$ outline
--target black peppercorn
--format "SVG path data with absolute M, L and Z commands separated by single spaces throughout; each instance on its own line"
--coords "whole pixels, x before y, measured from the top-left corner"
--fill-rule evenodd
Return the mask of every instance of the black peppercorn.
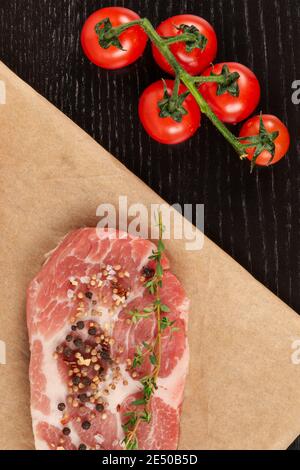
M 100 412 L 104 411 L 104 406 L 102 404 L 98 404 L 96 405 L 96 409 L 99 413 Z
M 88 333 L 89 335 L 94 336 L 97 334 L 97 329 L 95 327 L 91 327 L 90 329 L 89 327 Z
M 82 383 L 86 386 L 89 386 L 91 383 L 91 379 L 89 377 L 85 377 L 82 379 Z
M 82 321 L 78 321 L 80 322 L 76 322 L 78 323 L 76 324 L 78 329 L 80 330 L 84 329 L 84 322 Z
M 84 401 L 85 403 L 88 399 L 87 395 L 83 393 L 84 394 L 80 394 L 78 397 L 80 401 L 84 403 Z
M 148 279 L 153 277 L 155 272 L 154 269 L 153 269 L 149 267 L 145 266 L 143 269 L 142 273 L 145 278 Z
M 88 292 L 85 293 L 85 295 L 88 299 L 92 299 L 93 295 L 93 293 L 88 291 Z
M 74 385 L 78 385 L 80 382 L 80 378 L 76 376 L 72 378 L 72 382 Z
M 103 352 L 103 349 L 100 353 L 101 357 L 104 361 L 109 361 L 110 359 L 110 357 L 109 352 L 104 350 Z
M 78 450 L 83 451 L 87 449 L 86 445 L 84 444 L 80 444 L 78 448 Z
M 72 355 L 72 351 L 69 347 L 65 347 L 63 352 L 66 357 L 68 358 Z
M 59 403 L 58 406 L 58 410 L 60 411 L 64 411 L 66 407 L 67 406 L 63 403 Z
M 66 341 L 69 342 L 71 342 L 73 338 L 72 335 L 67 335 L 66 337 Z
M 84 421 L 82 424 L 82 428 L 85 430 L 86 430 L 90 429 L 91 425 L 92 424 L 88 421 Z
M 70 435 L 71 431 L 70 428 L 66 427 L 62 429 L 64 430 L 62 431 L 65 436 L 66 436 Z
M 83 341 L 79 338 L 76 338 L 74 341 L 75 346 L 79 348 L 83 345 Z
M 77 328 L 76 325 L 72 325 L 71 328 L 72 331 L 76 331 Z

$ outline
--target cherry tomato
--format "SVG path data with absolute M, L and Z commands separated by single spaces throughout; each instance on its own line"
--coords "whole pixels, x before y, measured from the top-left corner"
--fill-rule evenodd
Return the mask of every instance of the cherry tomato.
M 265 150 L 258 157 L 255 164 L 262 166 L 267 166 L 275 163 L 282 159 L 288 151 L 290 144 L 290 136 L 287 127 L 276 117 L 272 115 L 262 115 L 262 119 L 267 132 L 270 133 L 278 131 L 279 133 L 278 137 L 274 140 L 275 148 L 275 152 L 274 157 L 270 163 L 271 153 Z M 256 136 L 259 134 L 260 124 L 260 116 L 254 116 L 247 121 L 242 127 L 240 131 L 240 137 Z M 256 149 L 251 147 L 246 150 L 248 158 L 251 162 L 253 158 Z M 242 142 L 247 144 L 247 138 Z
M 109 18 L 113 28 L 129 22 L 137 20 L 140 18 L 136 13 L 126 8 L 120 7 L 107 7 L 94 12 L 86 21 L 82 30 L 81 37 L 82 48 L 87 57 L 95 64 L 100 67 L 108 69 L 118 69 L 127 66 L 135 61 L 143 54 L 147 41 L 147 35 L 140 26 L 134 26 L 125 31 L 119 36 L 119 40 L 124 50 L 112 45 L 105 49 L 99 45 L 98 36 L 95 30 L 96 25 L 105 18 Z
M 207 69 L 202 75 L 205 76 L 209 76 L 212 72 L 219 75 L 222 71 L 224 65 L 227 65 L 230 73 L 234 72 L 238 72 L 240 77 L 237 81 L 239 89 L 239 97 L 234 96 L 227 91 L 223 95 L 217 96 L 218 84 L 214 83 L 205 83 L 201 85 L 200 90 L 201 93 L 219 119 L 226 123 L 235 124 L 248 118 L 256 108 L 260 99 L 260 86 L 256 77 L 252 71 L 243 65 L 238 63 L 228 62 L 230 63 L 219 63 Z
M 164 85 L 161 79 L 148 87 L 143 93 L 139 102 L 139 117 L 147 133 L 154 139 L 163 144 L 177 144 L 186 140 L 192 136 L 200 126 L 201 118 L 201 112 L 194 98 L 190 94 L 186 97 L 182 105 L 187 112 L 182 118 L 181 122 L 177 122 L 171 117 L 160 117 L 160 113 L 159 102 L 164 98 Z M 171 80 L 166 80 L 167 91 L 171 96 L 175 82 Z M 181 83 L 179 90 L 179 94 L 185 93 L 186 89 Z
M 215 59 L 217 51 L 217 39 L 216 34 L 212 26 L 207 21 L 200 17 L 193 15 L 185 14 L 175 16 L 168 19 L 163 22 L 158 26 L 157 31 L 159 35 L 164 37 L 177 36 L 183 34 L 183 31 L 178 29 L 181 25 L 195 26 L 202 35 L 207 39 L 207 43 L 204 49 L 196 48 L 189 52 L 187 52 L 185 42 L 180 42 L 170 45 L 170 49 L 180 64 L 189 74 L 194 75 L 200 74 Z M 164 57 L 153 44 L 152 49 L 154 58 L 157 63 L 163 70 L 172 75 L 175 75 L 172 68 Z

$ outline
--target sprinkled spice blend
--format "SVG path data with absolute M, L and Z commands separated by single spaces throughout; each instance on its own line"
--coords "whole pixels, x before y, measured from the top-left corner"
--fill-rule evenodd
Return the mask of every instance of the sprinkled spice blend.
M 62 424 L 68 423 L 69 419 L 67 406 L 71 411 L 79 408 L 79 416 L 74 420 L 80 423 L 82 429 L 87 431 L 91 427 L 91 423 L 96 416 L 95 412 L 100 415 L 102 420 L 108 419 L 105 412 L 106 402 L 98 396 L 102 386 L 104 395 L 110 395 L 106 385 L 107 374 L 112 374 L 113 380 L 110 387 L 111 391 L 116 389 L 116 382 L 121 379 L 120 370 L 116 371 L 116 365 L 111 358 L 111 346 L 115 340 L 109 336 L 109 325 L 100 326 L 99 322 L 80 319 L 69 326 L 71 330 L 64 342 L 56 348 L 56 359 L 63 362 L 67 369 L 67 373 L 70 378 L 68 385 L 68 395 L 66 399 L 67 405 L 62 402 L 57 405 L 58 410 L 63 413 Z M 103 288 L 103 282 L 99 279 L 102 274 L 93 275 L 91 279 L 87 278 L 82 279 L 89 283 L 85 292 L 81 281 L 74 278 L 69 282 L 79 291 L 72 296 L 76 303 L 74 306 L 83 318 L 85 314 L 84 297 L 89 301 L 94 298 L 90 305 L 97 305 L 96 296 L 92 289 Z M 116 308 L 122 300 L 117 296 L 121 295 L 127 298 L 129 291 L 121 286 L 113 275 L 116 271 L 108 265 L 104 271 L 111 285 L 113 300 Z M 62 436 L 67 436 L 71 434 L 71 429 L 65 425 L 62 429 Z M 77 450 L 88 450 L 87 444 L 81 443 Z M 115 308 L 111 308 L 112 314 Z

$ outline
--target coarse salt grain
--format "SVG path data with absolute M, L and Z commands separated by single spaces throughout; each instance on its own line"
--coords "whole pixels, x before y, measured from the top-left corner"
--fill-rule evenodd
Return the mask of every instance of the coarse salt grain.
M 67 294 L 67 298 L 69 299 L 73 299 L 74 295 L 74 291 L 72 289 L 68 289 Z

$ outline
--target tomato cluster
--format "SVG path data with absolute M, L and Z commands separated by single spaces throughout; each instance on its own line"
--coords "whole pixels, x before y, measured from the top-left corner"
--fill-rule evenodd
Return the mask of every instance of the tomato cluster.
M 217 53 L 217 38 L 214 29 L 205 19 L 192 15 L 185 14 L 172 17 L 164 21 L 157 27 L 156 32 L 165 41 L 177 62 L 190 76 L 194 77 L 200 93 L 219 120 L 229 124 L 237 124 L 248 118 L 254 111 L 259 103 L 261 90 L 257 77 L 250 69 L 239 63 L 229 62 L 212 65 Z M 81 39 L 83 49 L 88 58 L 99 67 L 110 69 L 117 69 L 133 63 L 143 54 L 147 43 L 147 35 L 139 23 L 123 29 L 122 26 L 130 22 L 137 22 L 141 19 L 134 11 L 120 7 L 107 7 L 94 12 L 87 20 L 82 30 Z M 177 144 L 190 138 L 200 126 L 201 114 L 199 106 L 186 88 L 176 80 L 159 81 L 149 86 L 142 94 L 139 105 L 139 115 L 144 128 L 153 139 L 165 144 Z M 269 115 L 254 116 L 242 126 L 239 138 L 245 147 L 245 152 L 253 164 L 267 166 L 280 160 L 288 151 L 290 140 L 288 130 L 277 117 Z M 175 75 L 173 68 L 161 50 L 153 42 L 152 51 L 156 63 L 168 74 Z M 117 28 L 118 34 L 114 33 Z

